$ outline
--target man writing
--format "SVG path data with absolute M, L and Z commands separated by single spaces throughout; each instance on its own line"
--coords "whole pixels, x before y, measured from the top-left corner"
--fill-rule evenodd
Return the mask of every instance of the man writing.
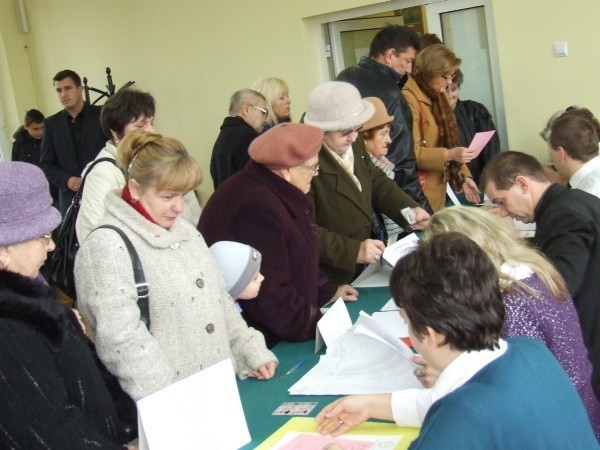
M 100 107 L 86 104 L 83 98 L 83 87 L 79 75 L 71 70 L 64 70 L 57 73 L 53 79 L 53 84 L 64 109 L 46 119 L 44 135 L 42 141 L 40 160 L 40 165 L 49 181 L 50 185 L 58 189 L 59 197 L 59 209 L 63 217 L 81 183 L 81 174 L 85 166 L 96 157 L 98 153 L 104 146 L 107 138 L 102 131 L 100 124 Z
M 379 97 L 385 105 L 389 115 L 394 116 L 390 134 L 392 142 L 389 146 L 387 157 L 395 166 L 394 170 L 396 183 L 423 208 L 428 212 L 432 212 L 429 204 L 423 193 L 418 179 L 412 137 L 412 114 L 401 92 L 403 86 L 412 70 L 412 64 L 419 46 L 419 39 L 415 32 L 407 28 L 396 25 L 388 25 L 380 30 L 373 39 L 368 57 L 362 57 L 359 63 L 342 71 L 335 79 L 353 84 L 359 91 L 362 97 Z
M 579 189 L 570 189 L 558 184 L 552 184 L 546 177 L 540 163 L 532 156 L 523 153 L 510 151 L 496 154 L 484 168 L 481 177 L 481 185 L 492 202 L 498 206 L 498 215 L 509 216 L 527 223 L 536 222 L 536 231 L 533 242 L 554 264 L 564 278 L 578 313 L 584 339 L 593 368 L 592 381 L 595 394 L 600 398 L 600 302 L 597 297 L 600 290 L 600 199 Z

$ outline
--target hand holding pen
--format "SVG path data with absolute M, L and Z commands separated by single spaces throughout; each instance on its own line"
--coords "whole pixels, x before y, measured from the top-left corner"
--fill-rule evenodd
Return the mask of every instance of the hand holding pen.
M 278 378 L 277 377 L 277 382 L 281 381 L 282 379 L 290 374 L 300 367 L 304 364 L 304 361 L 302 360 L 300 361 L 299 361 L 286 372 Z

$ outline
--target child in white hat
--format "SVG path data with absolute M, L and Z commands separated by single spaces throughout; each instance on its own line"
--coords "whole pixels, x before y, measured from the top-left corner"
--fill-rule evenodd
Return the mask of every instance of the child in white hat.
M 226 284 L 226 288 L 228 292 L 234 300 L 250 300 L 257 296 L 264 277 L 260 272 L 261 258 L 261 252 L 248 245 L 231 241 L 220 241 L 213 244 L 210 248 L 211 253 L 215 259 Z M 241 312 L 241 307 L 237 305 L 238 308 Z

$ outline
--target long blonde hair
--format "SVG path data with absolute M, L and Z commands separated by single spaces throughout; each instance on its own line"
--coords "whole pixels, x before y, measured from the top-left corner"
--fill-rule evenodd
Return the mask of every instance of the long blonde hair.
M 200 185 L 202 181 L 202 176 L 200 168 L 196 161 L 190 156 L 181 142 L 173 138 L 164 137 L 157 133 L 149 133 L 142 130 L 135 130 L 125 135 L 118 147 L 117 158 L 119 165 L 125 169 L 126 180 L 134 179 L 144 188 L 155 187 L 157 191 L 168 190 L 180 192 L 188 192 Z
M 558 301 L 565 301 L 568 297 L 568 292 L 564 280 L 557 270 L 541 253 L 527 245 L 525 241 L 517 237 L 512 225 L 506 221 L 478 208 L 462 206 L 456 206 L 443 209 L 437 212 L 431 217 L 430 224 L 423 234 L 423 239 L 429 239 L 435 235 L 451 231 L 463 233 L 478 244 L 488 255 L 496 268 L 501 282 L 500 286 L 503 291 L 512 290 L 515 285 L 537 296 L 538 292 L 519 281 L 502 272 L 500 268 L 503 263 L 513 266 L 528 266 L 551 291 Z

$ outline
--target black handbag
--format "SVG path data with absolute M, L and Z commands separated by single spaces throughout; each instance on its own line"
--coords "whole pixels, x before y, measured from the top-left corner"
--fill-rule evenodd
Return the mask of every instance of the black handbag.
M 49 262 L 48 271 L 49 281 L 51 285 L 60 289 L 67 295 L 74 300 L 76 300 L 76 292 L 74 278 L 74 265 L 76 254 L 79 248 L 79 244 L 76 234 L 76 222 L 81 202 L 85 180 L 96 164 L 103 162 L 111 162 L 116 165 L 116 161 L 111 158 L 100 158 L 93 161 L 81 182 L 80 186 L 69 207 L 57 232 L 54 237 L 56 248 L 53 252 Z
M 121 430 L 127 442 L 129 442 L 138 437 L 137 416 L 137 409 L 136 404 L 132 398 L 122 389 L 116 376 L 111 373 L 102 362 L 98 356 L 94 345 L 89 339 L 88 341 L 99 371 L 112 398 L 119 418 L 121 423 Z M 141 320 L 146 326 L 150 332 L 149 295 L 149 286 L 145 279 L 143 268 L 137 252 L 128 237 L 122 230 L 115 226 L 109 225 L 102 225 L 92 231 L 103 228 L 112 229 L 120 235 L 124 242 L 131 258 L 138 298 L 137 303 L 140 310 Z

